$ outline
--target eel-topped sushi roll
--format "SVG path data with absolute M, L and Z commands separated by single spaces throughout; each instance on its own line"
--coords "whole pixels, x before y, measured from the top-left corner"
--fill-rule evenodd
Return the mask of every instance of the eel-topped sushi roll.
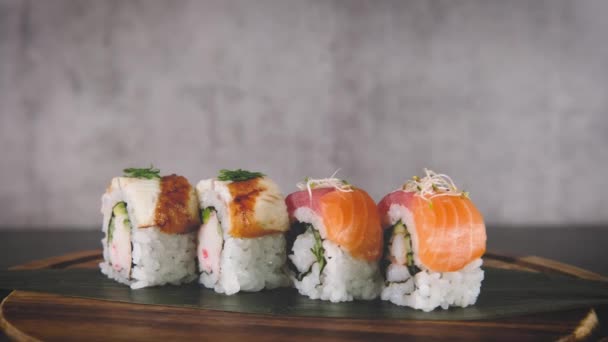
M 430 311 L 440 306 L 445 309 L 451 306 L 465 307 L 476 302 L 484 276 L 481 257 L 486 250 L 486 232 L 483 217 L 465 192 L 459 191 L 448 176 L 425 169 L 426 174 L 423 178 L 415 177 L 409 181 L 400 189 L 389 194 L 382 199 L 378 207 L 385 233 L 385 254 L 384 265 L 388 265 L 385 270 L 386 284 L 380 297 L 395 304 Z
M 197 258 L 200 275 L 199 282 L 208 288 L 212 288 L 217 292 L 230 295 L 242 291 L 257 291 L 291 285 L 285 270 L 285 232 L 289 229 L 288 217 L 284 197 L 276 184 L 261 173 L 239 170 L 221 170 L 218 178 L 199 181 L 197 187 L 198 197 L 201 210 L 202 223 L 198 233 Z
M 300 293 L 314 299 L 328 300 L 334 302 L 351 301 L 355 299 L 371 300 L 378 296 L 382 288 L 382 279 L 379 269 L 378 262 L 382 254 L 382 232 L 376 204 L 366 192 L 332 176 L 326 179 L 307 179 L 297 186 L 302 190 L 291 194 L 286 199 L 292 228 L 288 234 L 288 245 L 289 263 L 293 283 Z
M 195 242 L 196 230 L 200 223 L 198 213 L 198 204 L 195 191 L 186 178 L 177 175 L 161 176 L 159 170 L 151 167 L 147 169 L 124 169 L 125 176 L 113 178 L 102 198 L 103 230 L 105 236 L 102 241 L 104 261 L 100 265 L 101 271 L 109 277 L 127 285 L 134 289 L 155 285 L 178 284 L 191 281 L 196 278 L 195 256 L 196 250 Z

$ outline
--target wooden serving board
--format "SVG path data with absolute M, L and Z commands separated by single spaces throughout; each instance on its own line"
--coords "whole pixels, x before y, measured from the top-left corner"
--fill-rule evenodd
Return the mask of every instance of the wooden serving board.
M 566 340 L 587 340 L 596 339 L 605 333 L 597 313 L 598 308 L 585 308 L 496 320 L 458 322 L 454 321 L 381 320 L 274 316 L 225 312 L 196 309 L 122 303 L 24 291 L 14 291 L 5 298 L 0 307 L 0 326 L 9 337 L 18 340 L 75 340 L 82 341 L 105 340 L 184 340 L 203 339 L 262 341 L 273 340 L 312 340 L 318 341 L 361 340 L 401 340 L 406 337 L 424 340 L 455 339 L 471 340 L 478 339 L 501 341 L 555 340 L 562 338 Z M 484 266 L 523 271 L 562 274 L 590 280 L 608 281 L 598 274 L 569 265 L 533 256 L 517 258 L 487 253 L 484 257 Z M 101 259 L 101 250 L 75 253 L 25 264 L 12 269 L 47 269 L 96 268 Z

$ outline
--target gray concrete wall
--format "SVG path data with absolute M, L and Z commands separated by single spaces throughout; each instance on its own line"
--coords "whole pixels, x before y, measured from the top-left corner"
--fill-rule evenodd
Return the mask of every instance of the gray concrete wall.
M 608 1 L 358 1 L 24 1 L 0 0 L 0 227 L 96 227 L 100 221 L 100 197 L 109 179 L 126 167 L 153 163 L 164 171 L 180 173 L 195 181 L 215 175 L 218 168 L 247 168 L 267 172 L 289 193 L 303 176 L 327 176 L 342 167 L 341 176 L 366 189 L 377 199 L 426 167 L 448 173 L 473 196 L 488 222 L 501 224 L 586 223 L 607 222 L 608 112 Z

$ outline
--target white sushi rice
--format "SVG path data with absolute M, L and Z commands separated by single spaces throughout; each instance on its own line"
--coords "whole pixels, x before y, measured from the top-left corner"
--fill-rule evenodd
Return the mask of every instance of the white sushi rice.
M 482 282 L 485 274 L 481 268 L 482 262 L 481 258 L 472 261 L 461 270 L 454 272 L 435 272 L 426 268 L 419 260 L 416 248 L 418 239 L 415 229 L 408 229 L 414 226 L 413 216 L 409 210 L 403 206 L 394 204 L 389 208 L 388 217 L 388 222 L 393 225 L 400 220 L 404 223 L 411 237 L 414 263 L 421 271 L 412 276 L 401 258 L 391 254 L 395 262 L 388 266 L 386 273 L 386 283 L 381 295 L 381 300 L 386 300 L 398 305 L 407 306 L 425 311 L 431 311 L 438 307 L 446 309 L 452 306 L 466 307 L 475 303 L 480 292 Z M 400 250 L 398 254 L 403 254 Z
M 325 239 L 326 233 L 321 218 L 308 208 L 300 208 L 295 211 L 294 215 L 299 222 L 312 223 L 319 232 L 323 240 L 324 256 L 327 263 L 321 273 L 320 266 L 311 250 L 315 243 L 314 234 L 310 229 L 297 237 L 292 248 L 289 258 L 301 274 L 312 267 L 311 272 L 299 281 L 292 271 L 291 276 L 294 285 L 300 293 L 314 299 L 320 299 L 335 302 L 351 301 L 355 299 L 372 300 L 380 294 L 383 282 L 379 271 L 377 262 L 361 260 L 353 257 L 339 246 L 332 242 Z
M 220 225 L 221 236 L 216 243 L 223 243 L 219 257 L 219 269 L 210 274 L 203 271 L 200 275 L 199 282 L 208 288 L 213 289 L 217 292 L 229 295 L 242 291 L 259 291 L 263 289 L 272 289 L 291 285 L 291 281 L 285 270 L 286 255 L 285 251 L 286 245 L 284 234 L 280 232 L 254 238 L 236 238 L 230 235 L 231 223 L 229 209 L 227 205 L 232 199 L 227 183 L 211 179 L 200 181 L 197 186 L 200 208 L 212 207 L 216 210 Z M 268 211 L 258 209 L 256 214 L 263 214 Z M 284 213 L 287 225 L 287 216 L 286 209 L 282 209 Z M 201 265 L 200 255 L 196 255 Z M 205 229 L 204 225 L 199 229 Z M 270 208 L 272 211 L 277 208 Z
M 109 261 L 106 237 L 102 240 L 104 260 L 100 265 L 101 271 L 109 277 L 124 284 L 129 285 L 132 289 L 136 289 L 151 286 L 170 284 L 176 285 L 189 282 L 197 278 L 195 260 L 196 256 L 195 233 L 183 234 L 167 234 L 162 232 L 156 227 L 132 229 L 131 237 L 132 247 L 132 263 L 131 276 L 127 277 L 113 269 Z
M 459 272 L 434 272 L 427 270 L 423 270 L 411 276 L 406 266 L 394 264 L 389 265 L 387 272 L 387 280 L 388 284 L 382 291 L 381 298 L 398 305 L 410 307 L 428 312 L 438 307 L 445 309 L 451 306 L 465 307 L 474 304 L 480 292 L 481 283 L 484 277 L 484 271 L 479 267 L 483 264 L 481 259 L 476 259 Z
M 103 221 L 102 230 L 106 236 L 102 239 L 104 261 L 99 264 L 101 271 L 110 278 L 127 285 L 134 289 L 157 285 L 186 283 L 196 279 L 196 232 L 185 234 L 166 234 L 157 227 L 153 225 L 156 205 L 160 192 L 160 181 L 132 178 L 117 177 L 112 180 L 110 187 L 102 197 L 102 207 Z M 108 230 L 114 206 L 118 203 L 125 201 L 131 228 L 127 232 L 120 234 L 115 230 L 113 239 L 124 238 L 125 256 L 126 262 L 131 259 L 130 267 L 118 267 L 122 270 L 116 270 L 112 265 L 111 255 L 107 240 Z
M 218 279 L 206 273 L 202 272 L 199 281 L 208 288 L 212 288 L 217 292 L 229 295 L 242 291 L 259 291 L 263 289 L 272 289 L 280 287 L 289 286 L 290 282 L 283 269 L 286 260 L 285 251 L 285 239 L 282 233 L 255 238 L 240 238 L 226 237 L 220 259 L 220 274 Z

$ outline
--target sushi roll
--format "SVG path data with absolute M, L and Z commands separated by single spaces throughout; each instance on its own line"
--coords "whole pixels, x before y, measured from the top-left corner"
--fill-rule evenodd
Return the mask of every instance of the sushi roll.
M 290 194 L 286 199 L 291 225 L 288 235 L 288 256 L 292 280 L 299 293 L 314 299 L 328 300 L 334 302 L 352 301 L 354 299 L 372 300 L 378 296 L 382 288 L 382 279 L 378 263 L 382 253 L 382 230 L 375 202 L 366 192 L 332 176 L 325 179 L 308 179 L 297 185 L 301 190 Z
M 289 228 L 287 212 L 284 197 L 276 184 L 261 173 L 239 170 L 222 170 L 216 179 L 201 180 L 197 185 L 198 198 L 201 210 L 202 223 L 198 232 L 197 257 L 200 275 L 199 282 L 206 287 L 228 295 L 243 291 L 257 291 L 291 285 L 285 270 L 285 233 Z
M 175 285 L 196 279 L 195 255 L 196 251 L 195 241 L 196 230 L 200 223 L 198 213 L 198 204 L 195 191 L 186 178 L 177 175 L 161 176 L 159 170 L 151 167 L 147 169 L 124 169 L 125 176 L 113 178 L 102 198 L 103 230 L 105 236 L 102 241 L 104 261 L 100 265 L 102 273 L 115 280 L 128 285 L 134 289 L 170 283 Z
M 378 205 L 379 212 L 385 232 L 385 256 L 383 261 L 386 280 L 386 285 L 380 297 L 398 305 L 429 311 L 439 307 L 446 309 L 450 306 L 466 307 L 476 302 L 484 275 L 481 258 L 486 249 L 486 231 L 483 217 L 469 198 L 468 193 L 459 191 L 448 176 L 425 169 L 426 175 L 422 178 L 414 177 L 401 188 L 385 196 Z

